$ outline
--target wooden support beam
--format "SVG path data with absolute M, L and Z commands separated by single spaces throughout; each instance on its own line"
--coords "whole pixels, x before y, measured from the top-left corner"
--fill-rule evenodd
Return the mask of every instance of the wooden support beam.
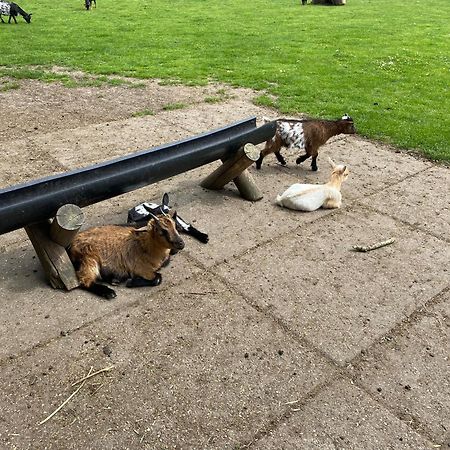
M 250 174 L 246 169 L 254 162 L 258 160 L 260 152 L 254 144 L 247 143 L 237 151 L 235 155 L 223 161 L 224 163 L 202 181 L 201 186 L 207 189 L 216 190 L 222 189 L 227 183 L 233 180 L 237 187 L 243 198 L 252 201 L 260 200 L 263 196 Z
M 233 179 L 234 184 L 235 184 L 239 191 L 241 196 L 246 200 L 251 201 L 257 201 L 262 199 L 263 195 L 261 191 L 257 185 L 249 171 L 246 168 L 239 176 Z
M 79 286 L 79 282 L 76 275 L 75 270 L 64 247 L 54 242 L 50 238 L 50 225 L 48 221 L 26 226 L 25 229 L 34 248 L 38 256 L 50 285 L 54 288 L 70 290 Z

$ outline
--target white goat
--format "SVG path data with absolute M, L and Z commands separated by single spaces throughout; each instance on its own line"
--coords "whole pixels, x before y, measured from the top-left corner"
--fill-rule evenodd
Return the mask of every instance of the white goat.
M 342 202 L 342 198 L 340 190 L 343 181 L 348 177 L 349 171 L 346 165 L 336 165 L 329 157 L 329 161 L 333 168 L 329 182 L 321 185 L 307 184 L 294 184 L 287 189 L 283 194 L 277 196 L 276 203 L 281 206 L 291 209 L 305 211 L 314 211 L 321 207 L 326 208 L 339 208 Z

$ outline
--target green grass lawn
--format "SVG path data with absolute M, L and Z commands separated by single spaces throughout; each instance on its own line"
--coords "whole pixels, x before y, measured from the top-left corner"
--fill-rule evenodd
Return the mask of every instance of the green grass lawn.
M 98 8 L 88 12 L 84 10 L 82 0 L 41 1 L 17 0 L 22 8 L 34 14 L 30 26 L 19 17 L 19 25 L 0 24 L 3 65 L 0 74 L 8 72 L 7 67 L 47 66 L 56 65 L 80 69 L 93 74 L 118 74 L 141 78 L 157 78 L 190 84 L 201 84 L 214 80 L 262 90 L 257 102 L 278 108 L 284 114 L 305 113 L 334 119 L 347 112 L 354 117 L 359 134 L 391 143 L 404 148 L 417 149 L 430 158 L 450 161 L 450 95 L 450 0 L 347 0 L 347 5 L 339 7 L 301 6 L 301 0 L 129 0 L 123 4 L 112 0 L 98 0 Z M 16 70 L 16 76 L 47 76 Z

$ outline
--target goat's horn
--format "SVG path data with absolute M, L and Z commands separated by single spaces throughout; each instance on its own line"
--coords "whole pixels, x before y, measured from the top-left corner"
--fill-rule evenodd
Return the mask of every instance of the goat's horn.
M 149 215 L 157 222 L 159 223 L 159 218 L 155 215 L 149 211 Z
M 148 211 L 149 215 L 158 222 L 159 222 L 159 218 L 151 212 L 151 210 L 148 206 L 144 204 L 144 208 Z
M 336 167 L 336 165 L 329 156 L 328 160 L 331 166 L 334 168 Z

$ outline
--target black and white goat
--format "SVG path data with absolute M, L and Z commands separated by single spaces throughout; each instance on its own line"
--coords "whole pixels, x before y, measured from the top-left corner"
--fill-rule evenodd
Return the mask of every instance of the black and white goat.
M 31 13 L 29 14 L 27 13 L 15 3 L 4 2 L 0 1 L 0 19 L 2 23 L 5 23 L 1 15 L 9 16 L 8 23 L 10 23 L 12 18 L 17 25 L 16 16 L 21 15 L 27 23 L 31 23 Z
M 319 147 L 323 145 L 333 136 L 340 134 L 356 134 L 353 119 L 346 114 L 341 119 L 335 120 L 309 119 L 298 120 L 284 119 L 277 119 L 277 129 L 274 137 L 266 142 L 265 147 L 261 152 L 260 157 L 256 162 L 257 169 L 260 169 L 264 157 L 271 153 L 275 153 L 276 159 L 283 165 L 287 164 L 280 152 L 281 148 L 285 147 L 290 150 L 306 151 L 304 155 L 300 156 L 296 159 L 296 163 L 299 164 L 308 158 L 312 157 L 311 167 L 313 171 L 317 170 L 317 159 Z M 268 121 L 268 119 L 263 120 Z
M 128 211 L 128 217 L 127 222 L 130 224 L 135 224 L 138 226 L 143 226 L 148 222 L 152 215 L 167 214 L 170 212 L 169 199 L 169 195 L 165 192 L 161 204 L 145 202 L 136 206 Z M 208 242 L 209 238 L 207 234 L 203 233 L 187 222 L 177 214 L 175 221 L 177 230 L 190 235 L 201 242 L 206 244 Z

